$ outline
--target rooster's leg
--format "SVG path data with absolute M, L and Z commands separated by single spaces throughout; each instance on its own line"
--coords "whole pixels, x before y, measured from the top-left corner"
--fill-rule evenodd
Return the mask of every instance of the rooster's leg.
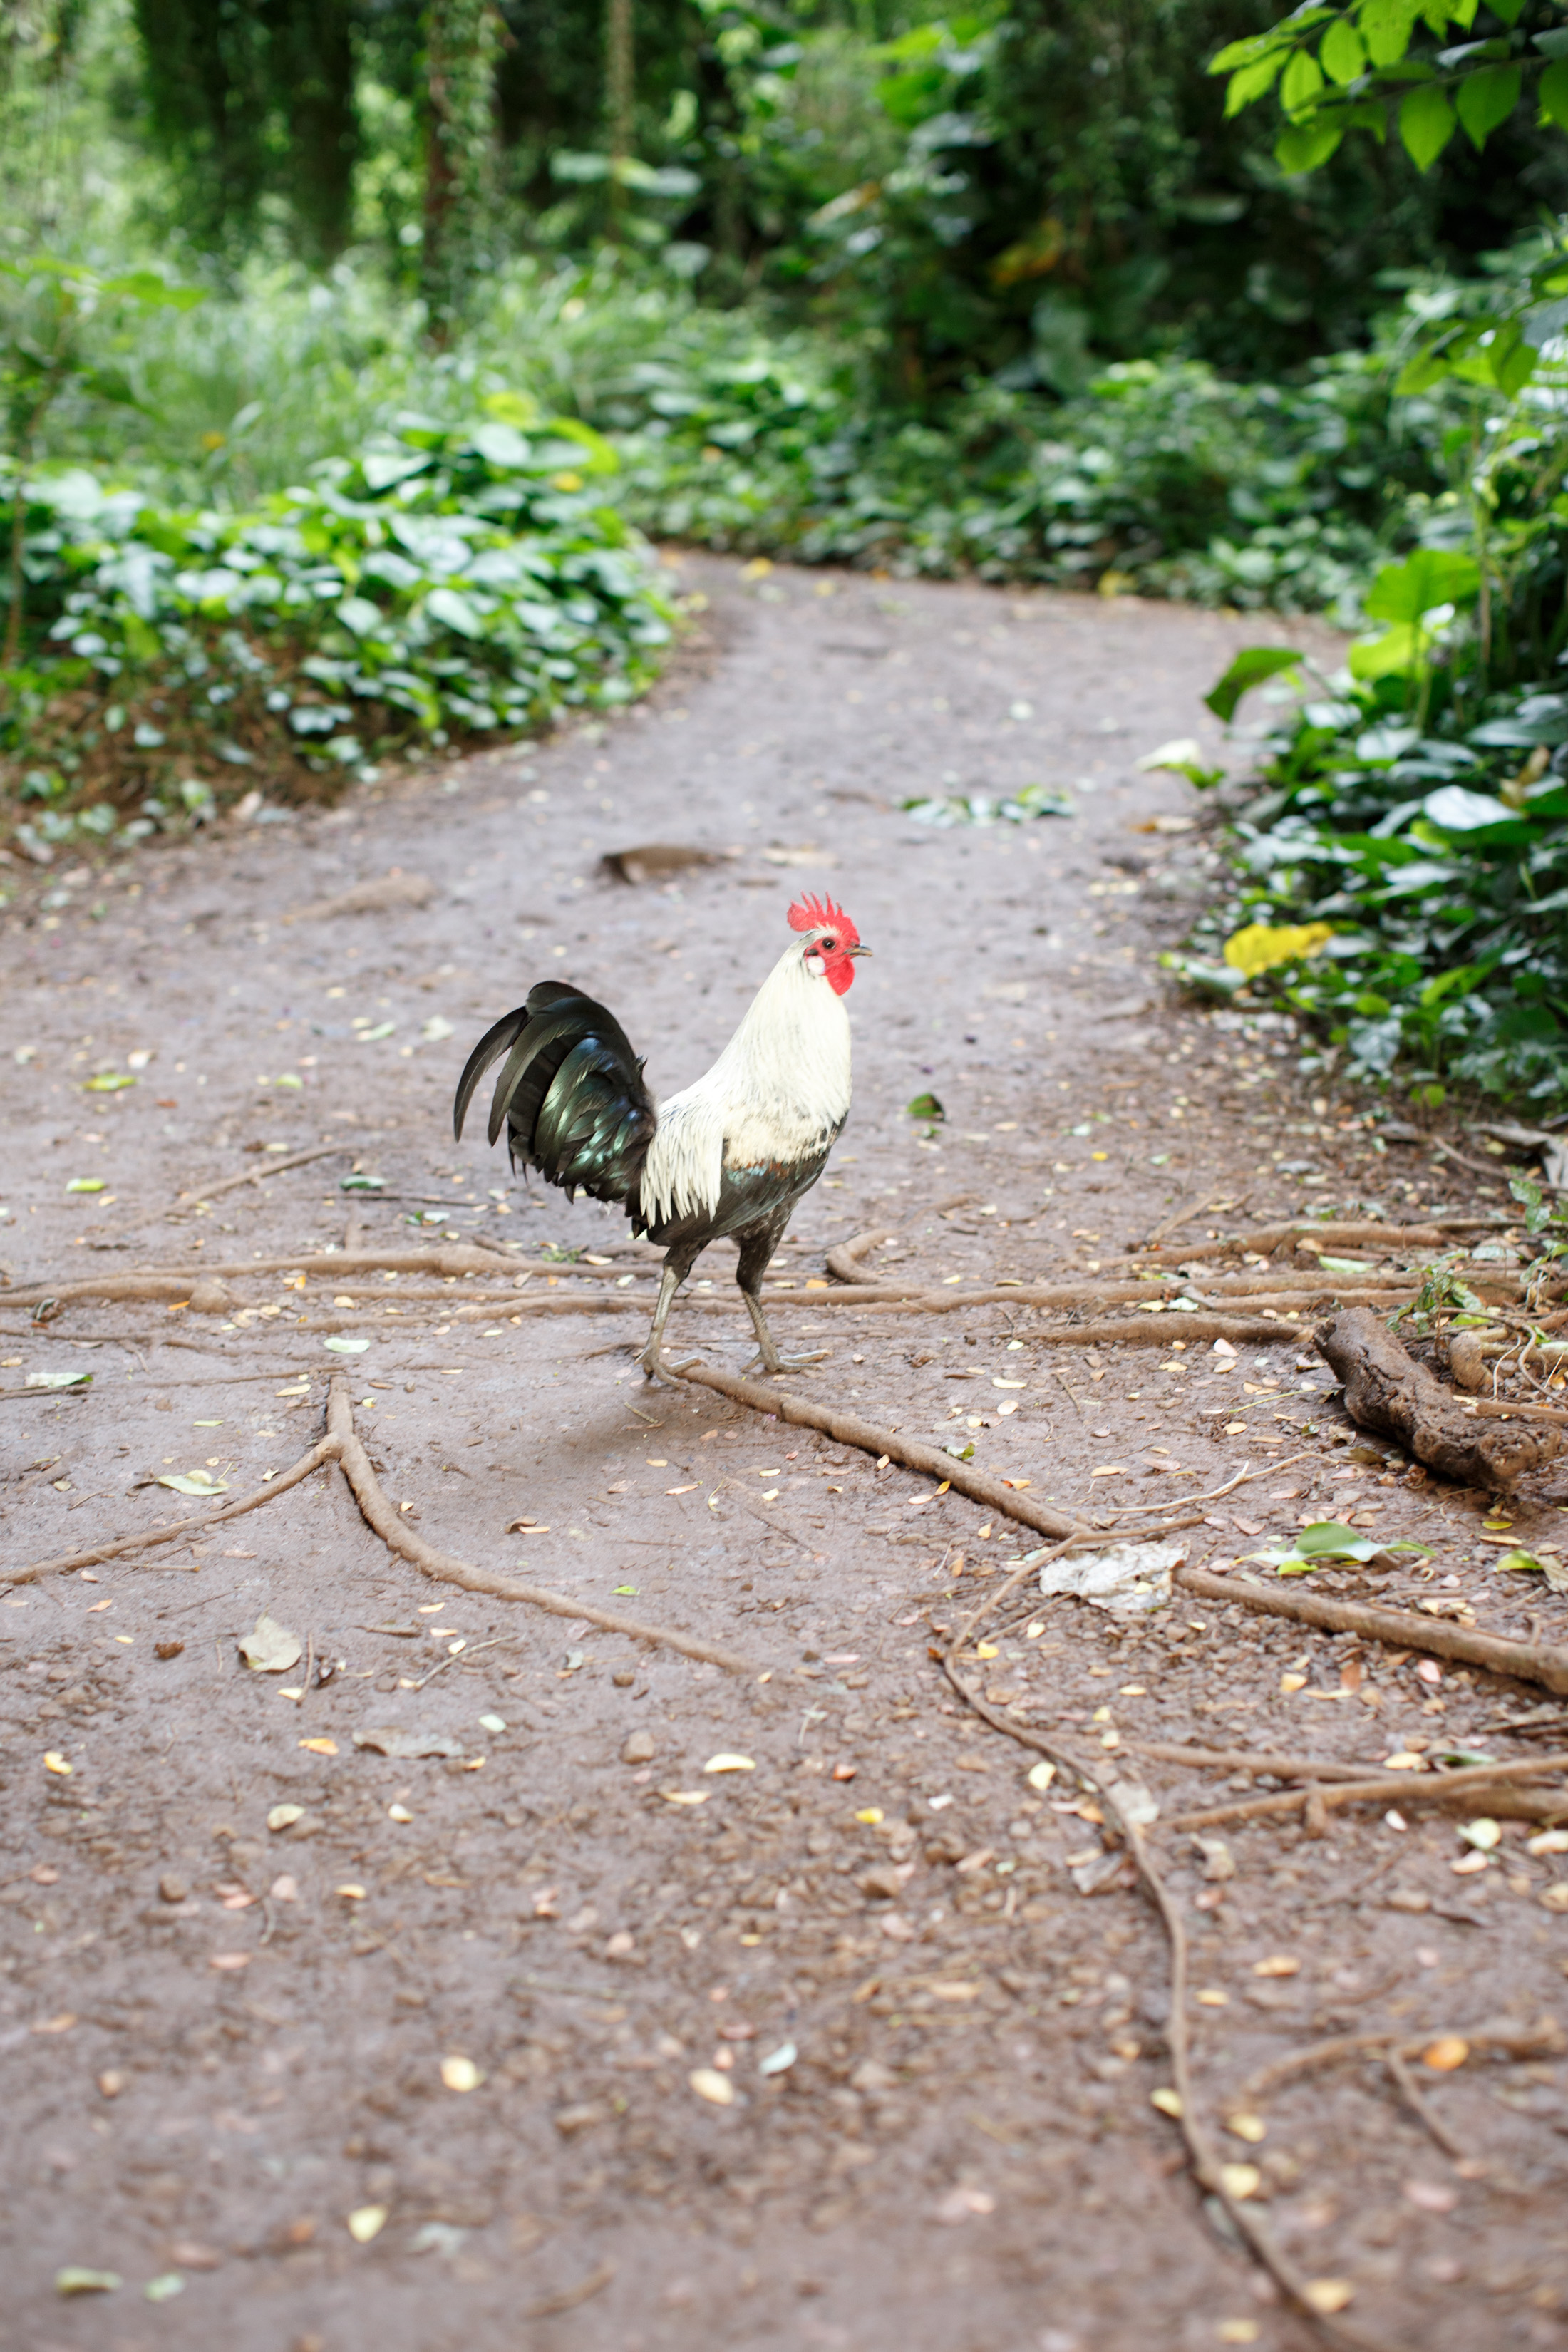
M 685 1268 L 679 1269 L 667 1259 L 661 1274 L 661 1282 L 649 1337 L 638 1361 L 647 1377 L 652 1379 L 660 1376 L 663 1332 L 677 1291 L 684 1276 Z
M 676 1295 L 704 1246 L 704 1238 L 686 1238 L 671 1244 L 665 1257 L 658 1296 L 648 1339 L 638 1361 L 646 1375 L 651 1379 L 660 1377 L 663 1335 L 667 1319 Z
M 795 1203 L 791 1201 L 763 1223 L 739 1234 L 741 1245 L 736 1276 L 756 1335 L 759 1353 L 745 1370 L 763 1370 L 771 1373 L 803 1368 L 822 1360 L 822 1353 L 787 1358 L 780 1355 L 763 1310 L 760 1295 L 763 1277 Z

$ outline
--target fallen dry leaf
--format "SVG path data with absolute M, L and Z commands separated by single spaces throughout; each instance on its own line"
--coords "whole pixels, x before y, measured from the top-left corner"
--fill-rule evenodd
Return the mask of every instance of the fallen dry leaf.
M 711 2067 L 702 2067 L 692 2071 L 688 2077 L 689 2086 L 698 2096 L 711 2104 L 726 2106 L 733 2103 L 736 2095 L 734 2085 L 729 2075 Z
M 389 2209 L 384 2205 L 367 2205 L 353 2210 L 346 2218 L 346 2228 L 358 2244 L 369 2243 L 383 2229 L 388 2218 Z
M 1301 1963 L 1297 1957 L 1282 1954 L 1276 1954 L 1265 1958 L 1253 1965 L 1252 1974 L 1260 1978 L 1289 1978 L 1300 1972 Z
M 471 2092 L 481 2085 L 485 2078 L 483 2072 L 468 2056 L 453 2054 L 443 2059 L 440 2067 L 441 2080 L 447 2089 L 461 2093 Z
M 1467 2041 L 1456 2034 L 1436 2038 L 1422 2053 L 1422 2063 L 1430 2070 L 1441 2073 L 1458 2070 L 1464 2065 L 1469 2053 L 1469 2046 Z

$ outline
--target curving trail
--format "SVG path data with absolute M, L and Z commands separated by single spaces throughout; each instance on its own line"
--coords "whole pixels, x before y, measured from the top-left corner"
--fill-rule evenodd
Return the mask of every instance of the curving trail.
M 1561 1745 L 1535 1691 L 1436 1661 L 1258 1616 L 1223 1598 L 1235 1562 L 1316 1517 L 1430 1547 L 1319 1586 L 1537 1646 L 1563 1642 L 1563 1597 L 1500 1559 L 1561 1539 L 1562 1473 L 1533 1473 L 1489 1531 L 1486 1500 L 1425 1476 L 1346 1427 L 1308 1345 L 1302 1213 L 1485 1216 L 1484 1181 L 1373 1139 L 1281 1031 L 1173 1002 L 1157 964 L 1207 888 L 1202 803 L 1137 759 L 1176 736 L 1220 748 L 1200 696 L 1242 643 L 1302 641 L 1294 622 L 674 558 L 694 632 L 660 690 L 637 711 L 360 791 L 346 806 L 89 867 L 5 872 L 0 1339 L 0 1565 L 83 1559 L 79 1572 L 0 1585 L 8 1847 L 0 1869 L 0 2060 L 7 2071 L 7 2311 L 28 2347 L 293 2352 L 1187 2352 L 1223 2342 L 1293 2352 L 1322 2338 L 1208 2227 L 1169 2114 L 1168 1944 L 1070 1769 L 1028 1771 L 1047 1748 L 1103 1772 L 1112 1822 L 1144 1780 L 1165 1817 L 1213 1810 L 1268 1764 L 1323 1765 L 1323 1787 Z M 1568 1895 L 1535 1784 L 1528 1821 L 1467 1844 L 1441 1807 L 1258 1812 L 1206 1839 L 1137 1830 L 1185 1938 L 1192 2147 L 1346 2341 L 1454 2352 L 1550 2340 L 1562 2303 L 1554 2161 Z M 473 1038 L 542 973 L 603 994 L 668 1092 L 719 1049 L 770 961 L 796 891 L 830 889 L 876 952 L 852 990 L 857 1097 L 847 1133 L 774 1265 L 780 1327 L 827 1351 L 798 1390 L 831 1427 L 760 1419 L 734 1380 L 752 1341 L 720 1251 L 669 1327 L 673 1363 L 700 1353 L 717 1383 L 647 1388 L 629 1367 L 650 1261 L 598 1207 L 526 1196 L 475 1136 L 450 1142 L 451 1087 Z M 1121 1620 L 1021 1580 L 984 1620 L 1027 1539 L 995 1496 L 1043 1531 L 1170 1521 L 1204 1579 L 1157 1615 Z M 1065 1341 L 1036 1294 L 1131 1291 L 1129 1245 L 1163 1239 L 1163 1267 L 1222 1227 L 1275 1222 L 1278 1287 L 1215 1293 L 1224 1315 L 1122 1316 Z M 1071 817 L 941 831 L 909 820 L 906 797 L 1064 786 Z M 331 1372 L 350 1375 L 367 1526 L 321 1439 Z M 735 854 L 628 884 L 598 861 L 654 842 Z M 301 1645 L 289 1667 L 249 1673 L 235 1645 L 267 1613 Z M 1286 2063 L 1347 2036 L 1402 2072 Z M 474 1564 L 481 1587 L 432 1601 L 420 1559 Z M 305 1460 L 291 1489 L 222 1521 L 201 1491 L 247 1499 Z M 68 2264 L 119 2275 L 117 2291 L 57 2296 Z M 639 1643 L 637 1627 L 681 1627 L 707 1659 Z M 866 1428 L 900 1433 L 904 1463 L 858 1450 Z M 810 1286 L 844 1280 L 872 1294 L 818 1309 Z M 972 1300 L 941 1315 L 902 1305 L 902 1289 Z M 29 1375 L 87 1370 L 88 1389 L 28 1389 Z M 327 909 L 392 875 L 372 911 Z M 973 1444 L 948 1492 L 929 1468 Z

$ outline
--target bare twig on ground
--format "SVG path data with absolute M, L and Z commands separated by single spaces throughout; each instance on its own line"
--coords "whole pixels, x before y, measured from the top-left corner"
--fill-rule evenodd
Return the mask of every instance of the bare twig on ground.
M 330 1157 L 354 1156 L 363 1149 L 362 1145 L 349 1141 L 323 1146 L 283 1157 L 268 1159 L 238 1174 L 225 1178 L 206 1187 L 195 1187 L 178 1194 L 179 1202 L 209 1201 L 237 1188 L 259 1183 L 273 1175 Z
M 1352 1781 L 1366 1779 L 1373 1768 L 1366 1765 L 1335 1763 L 1319 1759 L 1240 1750 L 1217 1750 L 1165 1742 L 1147 1742 L 1123 1737 L 1121 1749 L 1155 1761 L 1230 1773 L 1240 1772 L 1278 1778 Z
M 1438 2147 L 1452 2159 L 1458 2160 L 1468 2153 L 1465 2145 L 1455 2137 L 1438 2119 L 1426 2100 L 1397 2046 L 1391 2046 L 1383 2053 L 1383 2063 L 1397 2091 Z
M 1314 1807 L 1328 1811 L 1350 1804 L 1371 1803 L 1406 1805 L 1488 1800 L 1498 1812 L 1507 1814 L 1506 1793 L 1513 1784 L 1568 1771 L 1568 1755 L 1557 1754 L 1536 1759 L 1523 1759 L 1440 1773 L 1405 1771 L 1354 1780 L 1325 1780 L 1303 1789 L 1268 1793 L 1253 1798 L 1166 1817 L 1164 1826 L 1176 1831 L 1205 1829 L 1220 1822 L 1283 1815 Z M 1568 1816 L 1568 1791 L 1563 1791 L 1561 1811 Z
M 1214 1186 L 1210 1185 L 1173 1212 L 1153 1229 L 1142 1245 L 1143 1250 L 1156 1247 L 1165 1236 L 1209 1207 Z
M 1204 1570 L 1183 1566 L 1173 1570 L 1175 1583 L 1206 1601 L 1238 1603 L 1249 1609 L 1331 1631 L 1360 1633 L 1392 1648 L 1414 1649 L 1481 1667 L 1497 1674 L 1538 1683 L 1559 1695 L 1568 1695 L 1568 1652 L 1546 1645 L 1523 1643 L 1404 1612 L 1360 1602 L 1266 1587 L 1239 1577 L 1220 1577 Z
M 1437 2041 L 1463 2042 L 1472 2053 L 1495 2052 L 1516 2060 L 1562 2054 L 1565 2046 L 1563 2032 L 1554 2020 L 1543 2018 L 1535 2028 L 1510 2031 L 1494 2028 L 1436 2028 L 1415 2036 L 1401 2028 L 1335 2036 L 1289 2053 L 1258 2071 L 1243 2084 L 1240 2098 L 1249 2105 L 1261 2100 L 1294 2078 L 1350 2059 L 1395 2049 L 1405 2058 L 1417 2057 Z

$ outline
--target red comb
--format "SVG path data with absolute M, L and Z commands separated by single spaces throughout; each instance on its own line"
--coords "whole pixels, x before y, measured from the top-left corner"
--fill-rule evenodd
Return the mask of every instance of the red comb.
M 859 945 L 858 929 L 842 908 L 830 900 L 824 901 L 807 895 L 790 907 L 788 919 L 792 929 L 799 932 L 830 929 L 837 930 L 848 945 Z

